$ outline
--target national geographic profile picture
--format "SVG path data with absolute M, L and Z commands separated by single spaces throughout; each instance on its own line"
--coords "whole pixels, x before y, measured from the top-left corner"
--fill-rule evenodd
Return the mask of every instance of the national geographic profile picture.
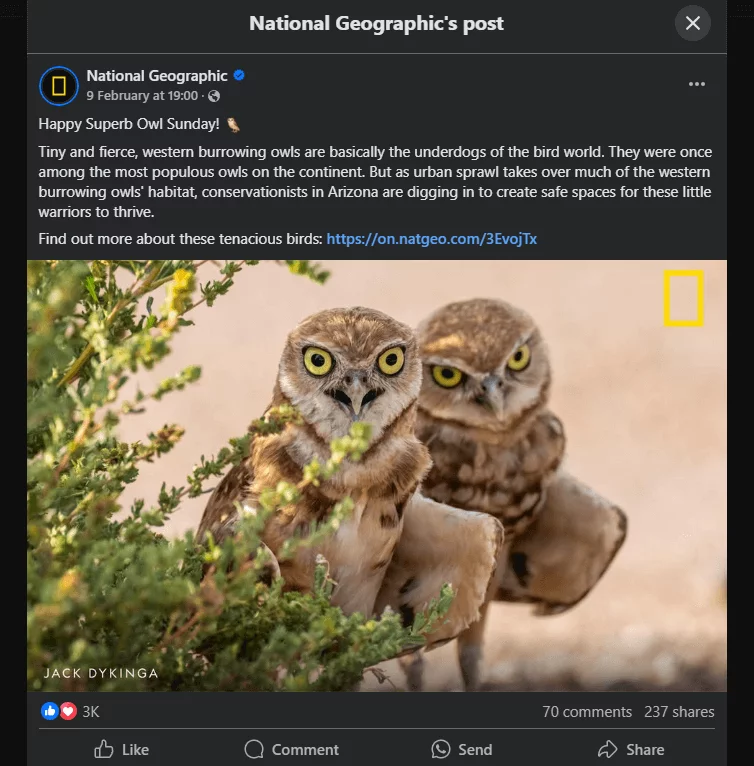
M 66 67 L 56 66 L 45 71 L 39 79 L 39 90 L 42 97 L 48 104 L 55 106 L 65 106 L 69 104 L 77 97 L 79 90 L 79 82 L 75 73 Z

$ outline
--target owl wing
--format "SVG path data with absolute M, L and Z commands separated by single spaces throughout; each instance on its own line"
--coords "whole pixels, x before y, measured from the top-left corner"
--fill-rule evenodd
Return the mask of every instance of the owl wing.
M 535 613 L 542 615 L 557 614 L 568 610 L 584 598 L 601 578 L 623 544 L 627 533 L 627 519 L 622 510 L 570 475 L 560 472 L 548 489 L 544 505 L 534 522 L 513 543 L 495 600 L 536 604 Z
M 278 511 L 267 520 L 260 549 L 264 549 L 270 563 L 266 568 L 265 578 L 283 577 L 286 590 L 310 591 L 314 576 L 316 552 L 308 547 L 301 548 L 292 556 L 282 561 L 277 558 L 281 545 L 296 532 L 304 534 L 312 521 L 311 510 L 302 501 L 294 515 Z M 247 506 L 252 513 L 256 505 L 256 495 L 251 491 L 256 474 L 250 457 L 229 471 L 212 493 L 205 509 L 197 534 L 197 539 L 201 542 L 208 532 L 212 534 L 216 543 L 235 533 L 239 517 L 236 503 Z
M 454 597 L 449 611 L 427 638 L 427 647 L 435 647 L 455 637 L 478 618 L 495 571 L 503 540 L 503 527 L 497 520 L 486 514 L 465 511 L 434 501 L 415 492 L 404 511 L 404 524 L 401 536 L 384 579 L 375 605 L 377 613 L 381 613 L 387 605 L 401 614 L 406 625 L 412 623 L 416 612 L 423 611 L 430 601 L 438 596 L 443 585 L 447 583 L 453 587 Z
M 205 508 L 196 536 L 199 541 L 203 540 L 207 533 L 212 533 L 215 542 L 219 542 L 233 532 L 238 519 L 238 513 L 235 506 L 236 502 L 242 503 L 248 495 L 253 479 L 253 469 L 248 458 L 233 468 L 224 477 L 214 490 Z

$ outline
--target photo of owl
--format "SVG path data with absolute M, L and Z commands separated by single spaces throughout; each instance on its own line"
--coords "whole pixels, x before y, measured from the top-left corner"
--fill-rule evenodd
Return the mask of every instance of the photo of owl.
M 600 578 L 624 542 L 628 522 L 624 513 L 560 470 L 567 442 L 562 422 L 547 409 L 552 377 L 548 349 L 531 316 L 502 300 L 476 299 L 449 304 L 437 310 L 419 325 L 418 333 L 423 372 L 417 433 L 430 450 L 433 463 L 422 490 L 436 500 L 487 513 L 504 523 L 505 541 L 489 599 L 536 603 L 539 614 L 557 614 L 576 605 Z M 457 649 L 466 689 L 477 689 L 486 610 L 485 604 L 481 619 L 460 637 Z M 421 688 L 419 656 L 408 670 L 412 688 Z
M 191 315 L 197 326 L 181 331 L 162 370 L 140 372 L 142 391 L 160 387 L 166 366 L 202 365 L 201 380 L 172 397 L 151 403 L 149 417 L 186 427 L 179 445 L 156 462 L 143 462 L 138 482 L 124 487 L 121 508 L 184 482 L 187 465 L 234 439 L 270 409 L 292 404 L 301 416 L 277 432 L 256 432 L 242 458 L 208 478 L 202 494 L 185 498 L 160 531 L 169 540 L 194 535 L 206 552 L 210 537 L 230 549 L 245 514 L 257 514 L 262 492 L 280 484 L 299 485 L 304 465 L 329 458 L 331 443 L 360 423 L 370 426 L 370 446 L 358 460 L 346 459 L 328 481 L 304 486 L 299 501 L 272 511 L 261 534 L 271 564 L 262 587 L 294 602 L 307 596 L 324 560 L 332 583 L 331 608 L 383 628 L 386 612 L 398 627 L 420 619 L 446 583 L 455 591 L 448 611 L 428 633 L 426 648 L 388 651 L 346 688 L 379 693 L 399 691 L 725 690 L 727 682 L 727 599 L 720 595 L 726 571 L 727 447 L 726 268 L 724 262 L 348 259 L 317 264 L 332 275 L 321 285 L 288 273 L 289 261 L 263 261 L 234 275 L 234 288 L 211 308 L 200 304 Z M 704 272 L 704 326 L 670 327 L 663 324 L 663 273 L 674 268 Z M 354 504 L 338 528 L 287 555 L 288 541 L 308 536 L 346 496 Z M 143 440 L 144 418 L 128 416 L 119 425 L 124 442 Z M 203 285 L 222 264 L 207 261 L 198 273 Z M 685 309 L 695 310 L 696 292 Z
M 306 592 L 312 585 L 317 556 L 324 556 L 335 586 L 331 601 L 346 613 L 380 614 L 387 606 L 400 613 L 408 626 L 446 582 L 455 589 L 455 598 L 446 619 L 430 637 L 429 644 L 450 639 L 478 618 L 502 548 L 503 526 L 491 516 L 468 512 L 422 497 L 416 490 L 430 466 L 429 452 L 416 436 L 415 427 L 422 368 L 414 332 L 381 312 L 365 308 L 324 310 L 304 320 L 289 335 L 282 354 L 270 406 L 293 405 L 303 417 L 302 425 L 291 424 L 281 433 L 255 438 L 249 457 L 226 475 L 209 499 L 198 530 L 200 540 L 210 531 L 217 542 L 232 533 L 238 518 L 237 503 L 252 514 L 261 492 L 283 481 L 299 483 L 303 468 L 314 459 L 326 462 L 332 440 L 346 436 L 353 422 L 369 423 L 371 430 L 370 446 L 359 462 L 349 463 L 330 479 L 307 487 L 300 502 L 275 514 L 267 523 L 262 538 L 274 555 L 293 535 L 303 535 L 324 519 L 337 502 L 348 495 L 356 502 L 351 517 L 320 546 L 308 547 L 278 564 L 286 588 Z

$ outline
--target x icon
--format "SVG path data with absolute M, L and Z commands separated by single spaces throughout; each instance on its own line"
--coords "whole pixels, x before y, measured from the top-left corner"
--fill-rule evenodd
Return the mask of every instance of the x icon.
M 690 30 L 693 27 L 698 30 L 701 31 L 700 27 L 697 24 L 701 17 L 697 15 L 696 19 L 692 20 L 689 16 L 686 16 L 686 20 L 690 22 L 688 26 L 686 27 L 686 31 Z

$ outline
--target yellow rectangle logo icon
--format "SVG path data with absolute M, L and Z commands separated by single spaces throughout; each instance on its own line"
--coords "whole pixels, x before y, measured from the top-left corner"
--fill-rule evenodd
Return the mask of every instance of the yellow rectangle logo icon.
M 704 325 L 704 270 L 665 270 L 664 275 L 664 325 L 668 327 L 699 327 Z M 696 279 L 696 317 L 692 319 L 672 319 L 671 308 L 671 282 L 672 278 L 691 278 Z
M 66 97 L 66 76 L 52 76 L 52 97 Z

